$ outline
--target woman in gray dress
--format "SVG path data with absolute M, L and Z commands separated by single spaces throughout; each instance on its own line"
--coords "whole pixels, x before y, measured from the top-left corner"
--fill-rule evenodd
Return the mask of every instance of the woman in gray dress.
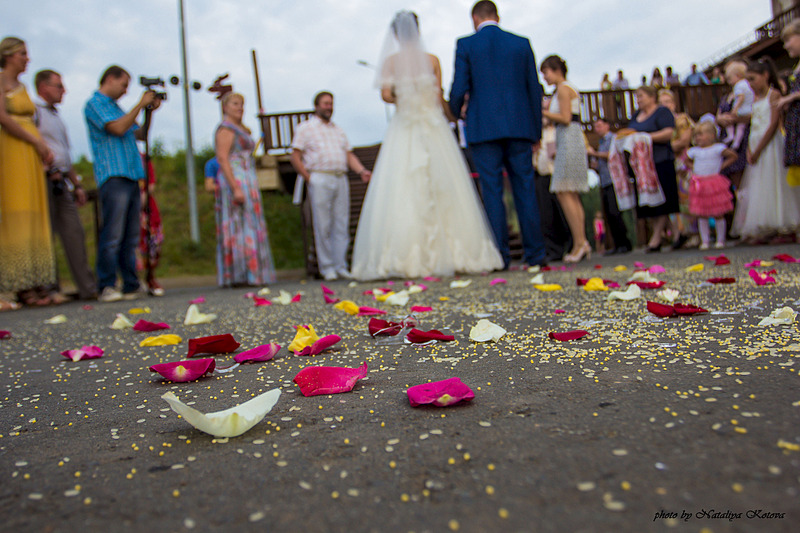
M 566 218 L 572 236 L 573 244 L 572 250 L 562 258 L 565 262 L 574 263 L 590 257 L 592 249 L 586 237 L 585 226 L 585 215 L 579 193 L 588 191 L 588 170 L 585 140 L 580 125 L 580 97 L 576 88 L 566 80 L 567 67 L 565 61 L 557 55 L 551 55 L 543 61 L 540 69 L 546 83 L 556 87 L 555 93 L 550 101 L 549 110 L 543 110 L 543 116 L 556 124 L 556 152 L 554 169 L 551 182 L 550 191 L 556 194 Z

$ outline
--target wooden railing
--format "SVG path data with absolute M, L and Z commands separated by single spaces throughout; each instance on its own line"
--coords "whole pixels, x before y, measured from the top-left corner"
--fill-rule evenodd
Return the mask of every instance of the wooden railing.
M 636 109 L 635 94 L 635 89 L 627 90 L 595 91 L 584 91 L 580 92 L 581 100 L 580 120 L 584 130 L 592 130 L 592 124 L 597 118 L 602 118 L 609 122 L 613 130 L 623 127 L 631 120 Z M 675 95 L 676 104 L 678 112 L 686 112 L 692 119 L 696 120 L 705 113 L 715 113 L 722 98 L 730 89 L 727 85 L 702 85 L 698 86 L 675 86 L 669 88 Z
M 783 29 L 793 20 L 800 17 L 800 5 L 797 5 L 779 14 L 769 22 L 755 29 L 755 34 L 757 39 L 760 40 L 779 37 Z
M 288 112 L 272 114 L 263 114 L 258 116 L 260 120 L 264 137 L 264 144 L 266 153 L 273 155 L 279 155 L 288 153 L 296 126 L 301 122 L 311 117 L 314 113 L 312 109 L 311 111 L 304 111 Z

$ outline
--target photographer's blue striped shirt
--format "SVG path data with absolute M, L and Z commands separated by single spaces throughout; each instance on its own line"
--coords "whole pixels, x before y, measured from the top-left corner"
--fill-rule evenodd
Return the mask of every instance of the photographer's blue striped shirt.
M 125 113 L 113 99 L 108 96 L 96 91 L 86 104 L 84 112 L 94 159 L 94 168 L 95 180 L 99 189 L 110 177 L 124 177 L 134 180 L 144 179 L 145 175 L 141 156 L 138 150 L 134 133 L 140 127 L 135 124 L 121 136 L 114 135 L 106 131 L 105 124 L 123 117 Z

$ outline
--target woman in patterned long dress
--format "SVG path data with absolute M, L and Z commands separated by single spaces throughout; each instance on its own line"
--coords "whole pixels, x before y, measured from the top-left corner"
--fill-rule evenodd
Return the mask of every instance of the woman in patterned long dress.
M 255 144 L 248 129 L 241 123 L 245 108 L 243 95 L 228 92 L 222 100 L 223 120 L 216 130 L 215 139 L 216 156 L 220 167 L 216 196 L 217 248 L 217 277 L 219 286 L 257 286 L 275 281 L 275 272 L 255 169 L 255 162 L 252 155 Z
M 33 120 L 35 108 L 25 88 L 17 79 L 26 69 L 29 59 L 24 41 L 14 37 L 7 37 L 0 42 L 0 159 L 0 293 L 16 292 L 22 303 L 35 306 L 47 305 L 54 303 L 45 287 L 55 282 L 55 265 L 43 162 L 48 165 L 53 156 L 46 143 L 38 133 Z M 14 304 L 0 298 L 0 310 L 14 309 Z
M 790 185 L 795 186 L 800 185 L 800 61 L 793 70 L 789 78 L 789 93 L 778 100 L 778 106 L 784 113 L 785 141 L 784 164 L 788 170 L 788 180 Z M 800 20 L 794 20 L 783 29 L 781 36 L 789 56 L 795 58 L 800 58 Z
M 565 61 L 557 55 L 548 56 L 542 63 L 541 70 L 546 83 L 556 86 L 556 92 L 550 102 L 549 110 L 543 110 L 543 116 L 556 124 L 556 149 L 555 164 L 550 189 L 556 195 L 566 217 L 573 241 L 572 251 L 563 257 L 564 262 L 576 263 L 591 255 L 591 246 L 586 238 L 585 225 L 585 215 L 579 193 L 588 191 L 588 170 L 586 146 L 582 130 L 579 123 L 580 97 L 576 88 L 566 80 L 567 68 Z

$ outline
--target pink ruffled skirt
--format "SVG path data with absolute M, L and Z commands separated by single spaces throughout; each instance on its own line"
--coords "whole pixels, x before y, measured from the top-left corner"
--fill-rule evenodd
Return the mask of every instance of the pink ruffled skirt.
M 702 176 L 692 175 L 689 184 L 689 211 L 692 215 L 704 218 L 711 218 L 720 217 L 733 210 L 733 196 L 730 190 L 730 181 L 720 174 Z

